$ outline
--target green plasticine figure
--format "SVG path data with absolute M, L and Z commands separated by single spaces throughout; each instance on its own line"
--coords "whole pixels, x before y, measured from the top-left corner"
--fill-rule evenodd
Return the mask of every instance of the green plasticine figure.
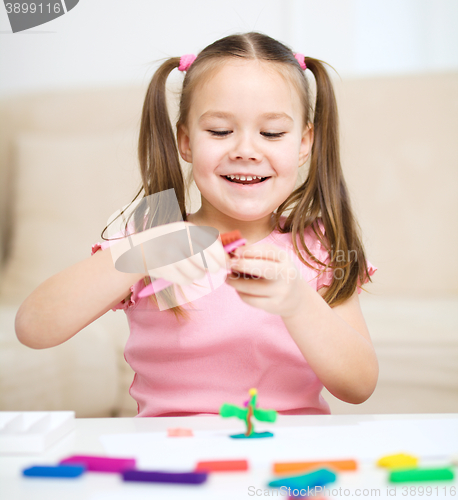
M 245 421 L 247 429 L 245 434 L 241 434 L 231 435 L 232 438 L 254 438 L 273 437 L 273 433 L 269 432 L 256 433 L 254 430 L 254 426 L 250 419 L 253 417 L 259 421 L 270 422 L 276 422 L 277 412 L 274 410 L 268 410 L 256 408 L 257 396 L 257 389 L 254 388 L 249 390 L 250 398 L 246 404 L 246 408 L 242 408 L 231 404 L 223 404 L 218 412 L 223 418 L 236 417 Z

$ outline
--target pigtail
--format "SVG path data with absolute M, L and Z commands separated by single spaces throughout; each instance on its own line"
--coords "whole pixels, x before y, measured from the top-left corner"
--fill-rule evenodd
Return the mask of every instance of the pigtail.
M 185 185 L 175 136 L 171 123 L 167 107 L 166 96 L 166 82 L 171 71 L 179 66 L 181 59 L 177 57 L 166 60 L 156 71 L 149 85 L 143 105 L 138 146 L 138 156 L 143 186 L 144 196 L 134 213 L 135 230 L 139 231 L 164 224 L 187 219 L 185 200 Z M 177 302 L 174 291 L 171 287 L 159 292 L 161 298 L 167 303 L 177 319 L 189 317 L 180 306 L 170 307 Z M 175 194 L 178 201 L 180 213 L 169 203 L 163 202 L 158 193 L 174 188 Z M 149 299 L 157 304 L 157 297 L 153 294 Z M 144 280 L 145 286 L 152 281 L 148 276 Z M 148 197 L 153 194 L 158 194 L 158 197 Z
M 166 101 L 166 81 L 171 71 L 179 66 L 181 59 L 177 57 L 166 60 L 156 71 L 148 87 L 143 106 L 138 146 L 138 156 L 145 198 L 149 195 L 162 192 L 174 188 L 181 214 L 171 213 L 168 204 L 157 204 L 153 207 L 149 207 L 147 214 L 146 228 L 180 220 L 186 220 L 185 193 L 185 185 L 180 163 L 175 135 L 171 124 Z M 138 212 L 145 212 L 143 207 Z M 140 221 L 136 217 L 136 223 Z
M 340 162 L 338 118 L 337 104 L 331 80 L 322 62 L 315 59 L 306 57 L 304 61 L 308 69 L 313 73 L 316 83 L 316 101 L 313 120 L 314 138 L 308 176 L 304 184 L 296 190 L 292 194 L 277 210 L 277 219 L 288 206 L 295 205 L 288 217 L 282 232 L 291 231 L 296 253 L 301 256 L 296 241 L 298 235 L 302 245 L 309 257 L 322 267 L 326 265 L 314 257 L 306 245 L 303 236 L 305 228 L 311 226 L 322 245 L 331 255 L 325 271 L 333 271 L 333 281 L 324 294 L 324 299 L 331 305 L 337 305 L 350 297 L 354 292 L 358 284 L 370 279 L 363 247 L 359 235 L 359 230 L 350 205 L 350 201 Z M 316 221 L 320 217 L 324 227 L 324 235 Z
M 314 144 L 312 150 L 310 171 L 313 175 L 313 187 L 318 204 L 325 231 L 326 237 L 324 244 L 331 256 L 330 266 L 332 269 L 334 278 L 324 297 L 328 303 L 336 305 L 350 297 L 354 292 L 358 282 L 363 283 L 369 275 L 365 256 L 358 232 L 358 228 L 351 208 L 349 195 L 343 175 L 340 158 L 338 118 L 337 104 L 331 80 L 322 62 L 312 58 L 305 58 L 305 63 L 308 69 L 313 73 L 316 83 L 316 101 L 314 117 Z

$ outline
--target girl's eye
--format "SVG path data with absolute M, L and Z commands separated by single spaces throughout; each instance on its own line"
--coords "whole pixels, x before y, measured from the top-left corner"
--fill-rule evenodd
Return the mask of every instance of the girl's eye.
M 212 130 L 208 130 L 209 133 L 215 136 L 222 137 L 229 135 L 231 132 L 230 130 L 218 131 Z
M 214 130 L 206 130 L 212 135 L 218 137 L 224 137 L 229 135 L 233 132 L 230 130 L 224 130 L 220 131 Z M 261 135 L 267 138 L 280 138 L 284 136 L 286 132 L 280 132 L 276 133 L 270 132 L 261 132 Z
M 279 138 L 284 136 L 285 134 L 285 132 L 274 133 L 268 132 L 261 132 L 261 135 L 268 138 Z

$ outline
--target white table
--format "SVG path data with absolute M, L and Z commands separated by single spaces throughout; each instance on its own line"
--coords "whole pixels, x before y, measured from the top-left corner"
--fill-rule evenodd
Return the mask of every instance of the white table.
M 112 419 L 76 419 L 76 429 L 40 455 L 30 456 L 0 456 L 0 499 L 5 500 L 111 500 L 126 499 L 130 500 L 163 498 L 172 499 L 226 499 L 275 498 L 277 490 L 267 490 L 267 482 L 276 478 L 265 464 L 255 463 L 249 472 L 225 473 L 212 474 L 204 485 L 193 486 L 164 485 L 140 483 L 124 483 L 118 474 L 86 473 L 82 477 L 70 480 L 22 477 L 21 470 L 27 466 L 41 464 L 56 464 L 61 459 L 73 454 L 107 454 L 99 437 L 109 435 L 130 434 L 132 442 L 151 433 L 164 433 L 169 428 L 181 427 L 192 428 L 197 434 L 192 438 L 165 438 L 195 440 L 196 450 L 200 447 L 198 433 L 202 431 L 218 431 L 228 429 L 243 431 L 243 423 L 234 419 L 224 420 L 218 416 Z M 431 429 L 431 420 L 451 424 L 458 430 L 458 414 L 425 414 L 421 415 L 366 415 L 280 416 L 275 424 L 270 424 L 269 428 L 274 432 L 295 432 L 299 434 L 322 432 L 326 426 L 331 434 L 339 429 L 343 437 L 325 445 L 332 448 L 330 458 L 357 458 L 353 453 L 371 444 L 360 442 L 368 436 L 358 430 L 371 422 L 386 422 L 395 429 L 401 421 L 410 420 L 409 427 Z M 337 481 L 328 487 L 331 493 L 327 498 L 339 498 L 350 496 L 393 498 L 394 484 L 388 483 L 386 472 L 374 466 L 374 460 L 363 460 L 358 471 L 339 474 Z M 395 498 L 425 497 L 433 498 L 458 498 L 458 480 L 450 482 L 421 483 L 396 486 Z M 449 461 L 450 441 L 444 438 L 442 443 L 436 443 L 439 454 L 423 457 L 425 465 L 442 465 Z M 291 446 L 294 460 L 303 452 L 304 460 L 314 456 L 320 458 L 321 447 L 315 442 L 309 449 L 298 450 Z M 345 441 L 345 434 L 340 426 L 345 426 L 356 439 L 352 441 Z M 279 443 L 272 437 L 269 445 L 274 456 Z M 431 494 L 427 496 L 426 489 L 421 496 L 419 486 L 431 486 Z M 447 450 L 447 456 L 441 456 L 440 449 Z M 215 455 L 219 446 L 215 440 Z M 454 448 L 458 454 L 458 440 Z M 389 448 L 393 453 L 402 451 Z M 390 431 L 385 435 L 389 442 Z M 387 492 L 387 488 L 391 488 L 391 496 Z

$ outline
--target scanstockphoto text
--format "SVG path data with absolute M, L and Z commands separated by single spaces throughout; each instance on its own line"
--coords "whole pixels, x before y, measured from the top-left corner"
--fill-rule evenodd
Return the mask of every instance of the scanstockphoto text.
M 361 488 L 353 489 L 340 487 L 332 488 L 321 486 L 309 487 L 300 489 L 283 486 L 277 489 L 261 488 L 257 488 L 254 486 L 248 486 L 248 496 L 253 497 L 286 497 L 284 498 L 320 497 L 324 496 L 331 497 L 376 497 L 381 498 L 383 488 Z
M 284 279 L 288 284 L 290 280 L 294 280 L 297 278 L 301 279 L 302 275 L 295 266 L 283 267 L 280 270 L 278 266 L 273 266 L 269 269 L 264 271 L 260 268 L 250 268 L 249 274 L 233 269 L 231 274 L 237 278 L 252 279 Z M 353 261 L 357 263 L 357 254 L 356 250 L 350 250 L 345 253 L 342 249 L 335 253 L 331 248 L 330 255 L 331 264 L 327 268 L 323 268 L 316 262 L 312 261 L 313 266 L 319 266 L 320 272 L 327 273 L 332 273 L 333 279 L 338 280 L 343 279 L 345 275 L 344 267 Z M 280 249 L 274 251 L 264 251 L 258 255 L 250 253 L 250 258 L 258 258 L 274 262 L 278 262 L 278 258 L 282 261 L 288 258 L 288 252 Z M 305 258 L 304 252 L 301 252 L 302 257 Z
M 289 487 L 283 486 L 277 489 L 265 488 L 261 488 L 253 486 L 248 486 L 248 496 L 253 497 L 283 497 L 287 498 L 316 497 L 372 497 L 376 498 L 409 497 L 430 497 L 434 498 L 453 497 L 457 496 L 457 486 L 411 486 L 404 486 L 392 485 L 379 488 L 352 488 L 336 487 L 334 488 L 319 486 L 312 488 L 294 489 Z

